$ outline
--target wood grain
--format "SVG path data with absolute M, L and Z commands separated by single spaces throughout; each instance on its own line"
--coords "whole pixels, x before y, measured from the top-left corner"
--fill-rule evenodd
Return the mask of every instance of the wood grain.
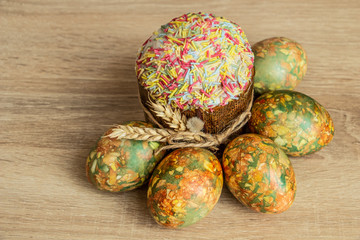
M 360 44 L 360 4 L 358 0 L 278 1 L 161 1 L 39 0 L 0 0 L 0 210 L 0 239 L 226 239 L 360 239 L 360 129 Z M 265 215 L 252 212 L 239 204 L 225 187 L 218 204 L 208 216 L 198 223 L 185 229 L 176 231 L 162 228 L 151 219 L 145 204 L 146 187 L 123 194 L 113 194 L 101 192 L 93 188 L 86 180 L 84 164 L 87 154 L 98 138 L 109 126 L 127 120 L 144 119 L 138 102 L 134 64 L 137 50 L 153 31 L 171 19 L 184 13 L 199 10 L 223 16 L 241 25 L 252 43 L 274 36 L 285 36 L 296 40 L 302 44 L 308 53 L 309 63 L 308 73 L 297 90 L 312 96 L 328 109 L 334 121 L 336 130 L 332 143 L 320 152 L 301 158 L 291 158 L 295 169 L 298 185 L 295 203 L 287 212 L 277 215 Z

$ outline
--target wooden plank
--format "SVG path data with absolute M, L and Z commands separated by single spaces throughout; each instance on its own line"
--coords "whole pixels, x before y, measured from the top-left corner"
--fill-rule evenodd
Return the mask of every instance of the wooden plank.
M 331 1 L 218 1 L 141 1 L 57 0 L 53 1 L 37 0 L 0 1 L 0 206 L 0 239 L 212 239 L 359 239 L 360 233 L 360 176 L 360 83 L 358 76 L 360 69 L 360 24 L 360 5 L 357 0 Z M 308 73 L 297 89 L 315 98 L 328 109 L 334 121 L 336 130 L 333 142 L 321 151 L 303 158 L 291 158 L 296 173 L 298 188 L 294 205 L 287 212 L 277 215 L 266 215 L 253 212 L 243 207 L 225 187 L 219 202 L 211 213 L 199 223 L 179 231 L 164 229 L 154 222 L 146 207 L 146 187 L 122 194 L 114 194 L 98 191 L 87 182 L 84 165 L 86 156 L 98 138 L 111 125 L 129 120 L 143 119 L 143 114 L 137 99 L 137 88 L 134 66 L 137 50 L 153 31 L 172 18 L 187 12 L 200 10 L 224 16 L 242 26 L 251 43 L 273 36 L 284 36 L 295 39 L 302 44 L 308 53 L 309 63 Z

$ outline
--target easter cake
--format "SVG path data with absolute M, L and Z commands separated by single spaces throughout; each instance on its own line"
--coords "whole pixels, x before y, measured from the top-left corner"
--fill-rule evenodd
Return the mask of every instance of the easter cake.
M 177 109 L 188 118 L 196 116 L 204 122 L 204 132 L 211 133 L 217 133 L 224 129 L 229 123 L 246 109 L 251 99 L 253 86 L 254 64 L 254 56 L 246 36 L 241 28 L 236 24 L 221 17 L 217 17 L 211 14 L 201 13 L 189 13 L 173 19 L 158 30 L 143 44 L 138 53 L 135 69 L 138 81 L 140 98 L 144 106 L 148 106 L 149 102 L 155 102 L 163 106 L 169 106 L 173 109 Z M 170 127 L 154 114 L 156 120 L 166 127 Z

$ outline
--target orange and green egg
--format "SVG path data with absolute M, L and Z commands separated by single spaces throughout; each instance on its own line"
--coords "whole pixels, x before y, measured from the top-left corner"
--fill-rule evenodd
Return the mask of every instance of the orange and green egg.
M 182 148 L 174 151 L 167 155 L 156 168 L 150 180 L 147 195 L 147 204 L 151 214 L 157 223 L 168 228 L 181 228 L 195 223 L 207 215 L 213 209 L 219 198 L 222 190 L 223 182 L 223 178 L 221 164 L 213 153 L 203 148 Z
M 296 183 L 294 171 L 290 161 L 286 155 L 273 141 L 266 137 L 255 134 L 243 134 L 231 141 L 227 146 L 223 154 L 223 160 L 222 162 L 226 185 L 234 196 L 242 203 L 246 206 L 258 212 L 267 213 L 280 213 L 288 209 L 292 204 L 294 200 L 296 191 Z
M 298 92 L 287 90 L 282 90 L 278 91 L 273 91 L 265 93 L 255 100 L 251 111 L 252 116 L 248 123 L 251 131 L 269 137 L 290 156 L 301 156 L 318 151 L 331 142 L 334 134 L 334 125 L 331 117 L 326 109 L 316 101 L 307 95 Z

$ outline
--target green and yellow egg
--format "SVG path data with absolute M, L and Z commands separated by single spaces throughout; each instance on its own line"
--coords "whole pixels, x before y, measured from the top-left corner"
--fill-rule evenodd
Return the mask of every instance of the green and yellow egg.
M 274 142 L 284 150 L 286 154 L 293 156 L 301 156 L 318 151 L 331 142 L 334 135 L 334 125 L 331 116 L 325 108 L 312 98 L 304 94 L 294 91 L 284 90 L 274 91 L 265 93 L 255 100 L 251 111 L 252 115 L 248 124 L 251 131 L 271 138 Z
M 156 165 L 160 161 L 164 155 L 164 150 L 157 154 L 155 154 L 156 150 L 164 144 L 158 142 L 111 138 L 112 137 L 107 136 L 113 132 L 114 128 L 110 128 L 97 143 L 96 147 L 92 150 L 87 158 L 86 165 L 86 171 L 89 181 L 95 185 L 98 189 L 113 192 L 122 192 L 134 189 L 143 185 L 150 176 Z M 124 124 L 129 126 L 153 128 L 152 124 L 140 121 L 133 121 Z
M 292 90 L 298 85 L 305 75 L 307 68 L 307 56 L 305 51 L 300 44 L 290 39 L 283 37 L 274 37 L 259 42 L 253 45 L 252 49 L 255 56 L 254 67 L 255 65 L 254 88 L 255 92 L 259 94 L 269 91 L 274 90 L 287 89 Z
M 231 141 L 227 146 L 223 154 L 223 160 L 222 162 L 226 185 L 234 196 L 243 204 L 253 210 L 264 213 L 281 213 L 288 209 L 292 204 L 294 200 L 296 191 L 296 183 L 294 171 L 290 161 L 284 152 L 270 139 L 264 136 L 253 134 L 243 134 Z

